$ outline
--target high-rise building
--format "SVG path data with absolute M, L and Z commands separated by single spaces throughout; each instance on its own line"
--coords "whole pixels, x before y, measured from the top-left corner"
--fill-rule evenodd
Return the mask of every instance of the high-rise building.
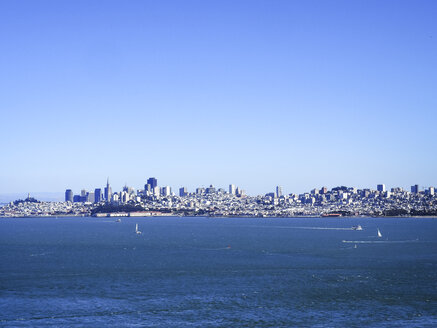
M 151 177 L 147 180 L 147 184 L 149 184 L 150 185 L 152 190 L 158 185 L 157 183 L 157 179 L 153 177 Z
M 322 187 L 320 190 L 320 194 L 327 194 L 328 189 L 326 188 L 328 187 Z
M 109 183 L 109 177 L 107 180 L 107 184 L 104 190 L 105 201 L 109 202 L 111 200 L 112 194 L 112 190 Z
M 245 196 L 245 191 L 241 189 L 238 187 L 236 189 L 236 195 L 237 197 L 241 197 Z
M 187 196 L 187 188 L 185 187 L 181 187 L 179 190 L 179 195 L 180 197 L 184 197 Z
M 96 188 L 94 192 L 94 202 L 98 203 L 99 202 L 102 200 L 102 196 L 103 197 L 101 188 Z
M 278 198 L 282 196 L 282 186 L 277 186 L 276 189 L 276 195 Z
M 236 186 L 234 184 L 230 184 L 229 187 L 229 193 L 233 195 L 237 194 L 236 193 Z
M 419 193 L 419 185 L 416 184 L 416 185 L 411 186 L 411 192 L 413 193 L 417 193 L 415 194 Z
M 206 193 L 210 194 L 215 193 L 216 190 L 214 186 L 213 185 L 209 185 L 211 186 L 206 188 Z
M 68 202 L 73 202 L 73 193 L 71 189 L 67 189 L 65 193 L 65 200 L 66 202 L 70 201 Z
M 377 187 L 377 191 L 381 192 L 385 192 L 386 190 L 385 184 L 378 184 Z
M 95 200 L 95 194 L 92 192 L 88 192 L 86 196 L 86 202 L 91 202 L 92 204 Z
M 435 188 L 433 187 L 429 187 L 428 192 L 429 195 L 434 196 L 435 192 Z
M 161 190 L 161 196 L 170 196 L 171 194 L 171 190 L 170 186 L 164 186 L 166 187 L 162 187 Z

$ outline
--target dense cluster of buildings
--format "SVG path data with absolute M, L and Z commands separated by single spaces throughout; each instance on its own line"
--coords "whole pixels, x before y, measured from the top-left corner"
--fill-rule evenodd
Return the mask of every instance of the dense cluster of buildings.
M 329 190 L 325 187 L 301 194 L 284 194 L 282 187 L 277 186 L 275 191 L 262 196 L 246 196 L 244 191 L 233 184 L 229 185 L 229 189 L 216 188 L 212 185 L 206 188 L 197 188 L 195 192 L 188 192 L 185 187 L 180 188 L 177 196 L 169 186 L 159 187 L 156 178 L 150 177 L 142 190 L 138 190 L 125 186 L 121 192 L 113 192 L 108 180 L 106 186 L 103 190 L 99 188 L 90 193 L 83 189 L 80 194 L 76 195 L 68 188 L 65 193 L 65 202 L 29 202 L 23 201 L 8 204 L 0 209 L 0 216 L 76 215 L 91 215 L 99 208 L 99 215 L 104 215 L 106 211 L 112 213 L 135 212 L 135 216 L 144 215 L 172 215 L 229 217 L 234 216 L 265 217 L 318 216 L 332 215 L 359 216 L 437 215 L 437 198 L 434 187 L 430 187 L 425 190 L 419 190 L 419 186 L 414 184 L 409 191 L 399 188 L 392 188 L 389 192 L 383 184 L 377 185 L 375 189 L 359 189 L 352 187 L 336 187 Z
M 113 193 L 108 178 L 106 186 L 103 193 L 101 188 L 96 188 L 93 193 L 83 189 L 80 194 L 74 195 L 72 189 L 67 189 L 65 193 L 65 202 L 98 203 L 103 201 L 115 204 L 121 204 L 131 202 L 141 202 L 142 199 L 151 199 L 165 197 L 175 196 L 170 186 L 159 187 L 156 178 L 150 177 L 144 187 L 144 189 L 135 191 L 135 189 L 131 187 L 125 186 L 122 191 Z M 213 194 L 217 192 L 221 193 L 225 193 L 224 189 L 217 189 L 211 185 L 206 188 L 200 187 L 196 189 L 195 193 L 189 193 L 186 187 L 179 188 L 179 197 L 187 197 L 195 195 Z M 245 191 L 232 184 L 229 187 L 229 194 L 241 197 L 245 196 Z

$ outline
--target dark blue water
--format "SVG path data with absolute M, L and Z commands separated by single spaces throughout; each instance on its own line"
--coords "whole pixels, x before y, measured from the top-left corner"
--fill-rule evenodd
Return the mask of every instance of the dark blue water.
M 22 219 L 0 219 L 0 326 L 9 327 L 227 327 L 437 327 L 437 219 L 270 219 L 144 218 L 123 218 L 120 224 L 106 218 L 26 218 Z M 362 224 L 364 231 L 340 230 L 357 224 Z M 135 223 L 139 223 L 142 235 L 134 234 Z M 382 231 L 383 238 L 376 238 L 377 227 Z M 342 240 L 361 241 L 366 243 L 343 243 Z

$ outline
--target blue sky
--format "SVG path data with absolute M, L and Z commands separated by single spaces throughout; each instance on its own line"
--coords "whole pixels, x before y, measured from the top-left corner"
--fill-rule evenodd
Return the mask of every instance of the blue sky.
M 437 81 L 437 1 L 431 1 L 177 1 L 0 1 L 0 105 L 2 124 L 0 131 L 0 193 L 92 189 L 103 186 L 108 175 L 115 190 L 126 184 L 140 188 L 151 175 L 157 177 L 159 185 L 186 186 L 189 190 L 211 184 L 222 188 L 233 182 L 251 194 L 267 193 L 279 184 L 288 193 L 298 193 L 326 185 L 330 188 L 339 185 L 370 187 L 382 182 L 388 186 L 437 185 L 436 161 Z

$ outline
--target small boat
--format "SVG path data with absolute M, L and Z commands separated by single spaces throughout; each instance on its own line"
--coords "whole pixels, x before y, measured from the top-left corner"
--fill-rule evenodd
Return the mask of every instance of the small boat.
M 357 244 L 355 244 L 354 247 L 355 250 L 357 248 Z
M 380 239 L 382 236 L 382 235 L 379 229 L 377 229 L 377 235 Z
M 138 225 L 139 224 L 136 224 L 135 233 L 138 234 L 142 234 L 142 233 L 140 230 L 139 232 Z
M 350 229 L 358 231 L 362 231 L 363 229 L 361 225 L 356 225 L 358 226 L 354 226 Z
M 116 222 L 121 222 L 121 219 L 116 219 L 115 223 Z

